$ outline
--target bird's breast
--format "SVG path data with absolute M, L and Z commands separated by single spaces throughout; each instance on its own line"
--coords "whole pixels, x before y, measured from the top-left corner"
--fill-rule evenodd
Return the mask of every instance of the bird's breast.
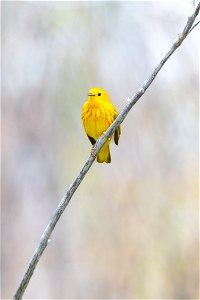
M 114 115 L 112 111 L 105 105 L 84 105 L 82 113 L 82 118 L 85 130 L 88 135 L 92 137 L 96 140 L 103 132 L 105 132 L 110 125 L 113 121 L 114 119 Z

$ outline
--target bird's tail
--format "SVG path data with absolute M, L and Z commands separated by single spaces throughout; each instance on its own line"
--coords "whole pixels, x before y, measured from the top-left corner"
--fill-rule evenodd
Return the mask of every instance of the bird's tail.
M 101 149 L 97 157 L 97 162 L 101 163 L 105 162 L 107 163 L 111 163 L 111 158 L 109 145 L 110 143 L 110 141 L 107 141 Z

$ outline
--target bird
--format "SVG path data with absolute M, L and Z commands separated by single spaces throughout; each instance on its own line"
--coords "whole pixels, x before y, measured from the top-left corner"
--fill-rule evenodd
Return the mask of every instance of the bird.
M 99 137 L 104 135 L 105 132 L 117 117 L 118 113 L 111 101 L 109 95 L 106 91 L 101 88 L 91 88 L 88 92 L 88 99 L 84 104 L 82 108 L 82 114 L 81 116 L 83 124 L 84 129 L 92 145 L 92 150 L 93 152 L 93 147 Z M 103 146 L 97 156 L 97 163 L 111 163 L 110 144 L 112 137 L 110 137 Z M 114 133 L 114 141 L 117 146 L 120 136 L 121 132 L 121 128 L 122 127 L 118 126 Z

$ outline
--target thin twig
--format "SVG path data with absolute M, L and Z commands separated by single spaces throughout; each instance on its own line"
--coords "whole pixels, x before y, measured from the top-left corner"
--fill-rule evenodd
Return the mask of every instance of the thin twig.
M 193 25 L 191 29 L 190 29 L 188 33 L 190 33 L 200 22 L 199 20 L 197 23 Z
M 25 291 L 40 258 L 48 243 L 48 241 L 53 231 L 56 224 L 63 213 L 71 198 L 83 179 L 93 163 L 98 153 L 109 137 L 113 134 L 115 130 L 123 121 L 130 110 L 145 92 L 151 84 L 161 69 L 169 58 L 174 52 L 182 43 L 187 36 L 191 29 L 195 19 L 199 12 L 200 6 L 200 2 L 199 2 L 193 14 L 189 16 L 186 25 L 183 30 L 178 36 L 169 49 L 155 68 L 151 74 L 144 83 L 139 89 L 133 96 L 129 98 L 125 106 L 119 115 L 111 125 L 106 132 L 104 136 L 99 138 L 96 143 L 94 149 L 93 155 L 89 157 L 83 166 L 78 176 L 70 186 L 64 195 L 60 203 L 56 209 L 45 230 L 41 237 L 38 245 L 30 261 L 27 269 L 24 275 L 14 296 L 14 299 L 21 299 Z

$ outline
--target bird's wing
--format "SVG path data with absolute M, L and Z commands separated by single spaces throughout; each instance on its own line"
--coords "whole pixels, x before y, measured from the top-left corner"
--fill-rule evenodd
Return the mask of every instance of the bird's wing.
M 94 145 L 96 142 L 94 138 L 88 135 L 87 135 L 92 145 Z
M 120 136 L 121 132 L 121 128 L 122 127 L 118 126 L 114 133 L 114 141 L 117 146 L 118 144 L 118 143 Z M 117 111 L 115 110 L 114 120 L 115 119 L 116 119 L 118 115 Z

